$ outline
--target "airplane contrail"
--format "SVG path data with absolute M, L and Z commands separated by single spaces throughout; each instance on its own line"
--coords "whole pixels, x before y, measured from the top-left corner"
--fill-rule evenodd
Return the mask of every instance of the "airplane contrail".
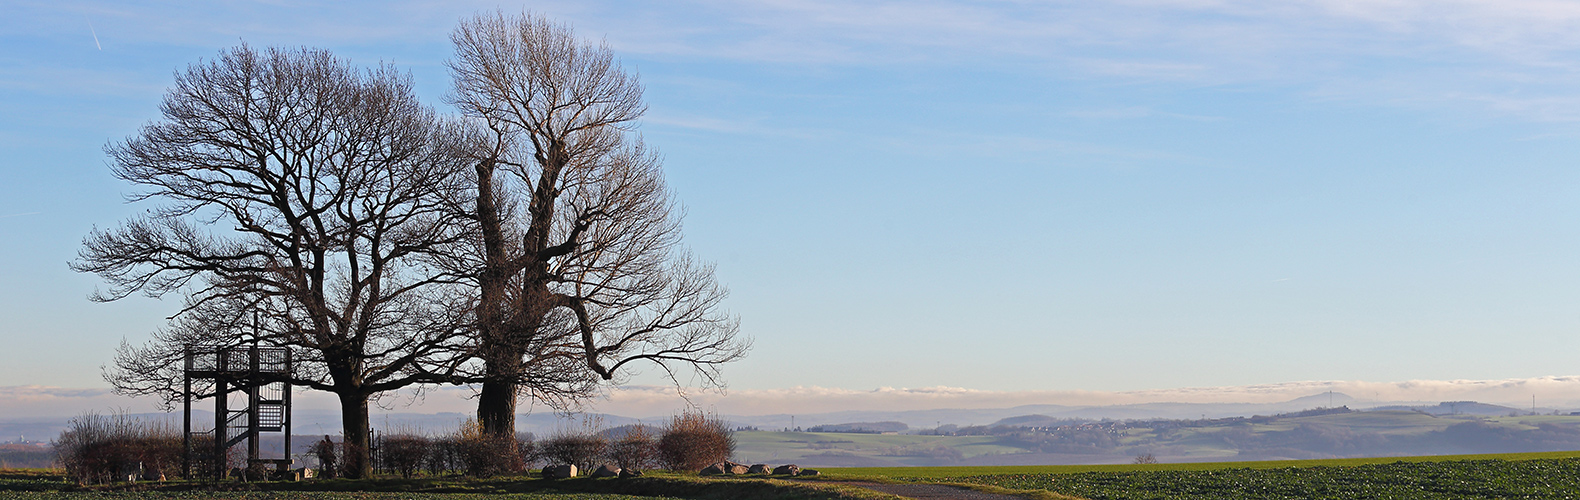
M 87 22 L 90 28 L 90 32 L 94 38 L 96 46 L 98 50 L 102 51 L 102 46 L 97 38 L 96 33 L 90 21 Z

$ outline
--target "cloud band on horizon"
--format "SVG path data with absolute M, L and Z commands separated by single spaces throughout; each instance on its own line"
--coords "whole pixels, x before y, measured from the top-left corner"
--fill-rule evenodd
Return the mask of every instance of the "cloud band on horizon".
M 888 411 L 1007 408 L 1026 405 L 1104 406 L 1152 403 L 1275 403 L 1332 391 L 1369 403 L 1417 402 L 1424 404 L 1467 400 L 1521 407 L 1528 405 L 1533 395 L 1541 408 L 1580 408 L 1580 376 L 1545 376 L 1491 380 L 1414 380 L 1394 382 L 1342 381 L 1306 381 L 1237 386 L 1197 387 L 1124 391 L 1003 391 L 948 387 L 853 389 L 799 386 L 789 388 L 732 390 L 727 392 L 685 391 L 666 386 L 626 386 L 610 389 L 603 398 L 589 402 L 583 410 L 635 417 L 671 415 L 691 405 L 714 413 L 739 415 L 806 414 L 846 411 Z M 31 385 L 0 387 L 0 418 L 67 416 L 90 411 L 111 411 L 122 408 L 138 411 L 154 411 L 156 400 L 115 395 L 105 388 L 69 388 Z M 446 412 L 469 413 L 475 410 L 469 387 L 449 387 L 429 390 L 423 398 L 390 397 L 385 412 L 438 413 Z M 334 398 L 309 391 L 297 400 L 299 409 L 334 409 Z M 551 411 L 540 407 L 533 411 Z

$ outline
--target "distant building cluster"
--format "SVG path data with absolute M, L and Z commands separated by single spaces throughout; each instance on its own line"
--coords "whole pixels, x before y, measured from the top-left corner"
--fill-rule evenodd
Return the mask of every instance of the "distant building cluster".
M 0 444 L 9 445 L 30 445 L 42 447 L 50 447 L 50 441 L 30 440 L 24 435 L 19 435 L 17 439 L 0 442 Z

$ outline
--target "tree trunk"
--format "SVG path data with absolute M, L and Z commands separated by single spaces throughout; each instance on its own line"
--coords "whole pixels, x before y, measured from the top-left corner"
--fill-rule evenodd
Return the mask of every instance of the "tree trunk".
M 483 382 L 478 399 L 478 422 L 489 436 L 514 438 L 515 432 L 514 424 L 516 405 L 517 384 L 511 381 L 503 380 L 496 380 Z
M 366 478 L 372 475 L 372 466 L 369 454 L 370 437 L 369 408 L 367 395 L 341 393 L 339 396 L 341 401 L 344 438 L 342 465 L 346 477 L 353 479 Z
M 506 287 L 511 273 L 506 263 L 509 259 L 502 231 L 502 222 L 494 201 L 496 196 L 493 181 L 495 166 L 494 158 L 477 164 L 478 197 L 476 202 L 477 214 L 484 241 L 485 263 L 479 278 L 481 294 L 477 312 L 487 379 L 483 381 L 478 403 L 478 421 L 486 434 L 496 437 L 515 437 L 514 422 L 517 387 L 514 379 L 519 373 L 520 355 L 508 340 L 503 313 Z

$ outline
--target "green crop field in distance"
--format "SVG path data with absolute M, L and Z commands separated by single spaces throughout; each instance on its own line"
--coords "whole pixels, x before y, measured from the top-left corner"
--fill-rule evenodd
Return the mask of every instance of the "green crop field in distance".
M 758 431 L 741 431 L 735 433 L 737 444 L 735 460 L 745 463 L 765 463 L 776 464 L 797 463 L 807 456 L 837 454 L 886 462 L 910 465 L 921 461 L 910 454 L 933 448 L 949 448 L 960 452 L 964 458 L 991 454 L 1024 453 L 1025 449 L 997 444 L 1000 439 L 994 436 L 942 436 L 895 434 L 825 433 Z
M 1419 461 L 1335 467 L 1331 466 L 1267 468 L 1263 469 L 1237 468 L 1206 470 L 1170 470 L 974 476 L 935 479 L 939 481 L 974 484 L 1030 492 L 1042 491 L 1096 500 L 1253 500 L 1271 498 L 1304 498 L 1374 500 L 1476 500 L 1500 498 L 1571 499 L 1580 496 L 1580 459 L 1502 460 Z
M 1304 460 L 1232 462 L 1206 462 L 1151 464 L 1015 466 L 830 468 L 819 469 L 824 473 L 836 478 L 854 477 L 924 479 L 972 476 L 1042 474 L 1071 474 L 1091 472 L 1184 471 L 1201 471 L 1225 469 L 1265 469 L 1311 467 L 1344 467 L 1401 462 L 1430 462 L 1492 460 L 1512 461 L 1546 459 L 1580 458 L 1580 451 L 1563 451 L 1559 452 L 1392 457 Z
M 1580 451 L 1563 452 L 1397 457 L 1323 460 L 1071 466 L 989 467 L 845 468 L 826 468 L 827 479 L 958 484 L 1000 489 L 1034 499 L 1045 494 L 1064 495 L 1095 500 L 1247 500 L 1271 498 L 1293 498 L 1411 500 L 1479 500 L 1495 498 L 1564 499 L 1580 498 Z

